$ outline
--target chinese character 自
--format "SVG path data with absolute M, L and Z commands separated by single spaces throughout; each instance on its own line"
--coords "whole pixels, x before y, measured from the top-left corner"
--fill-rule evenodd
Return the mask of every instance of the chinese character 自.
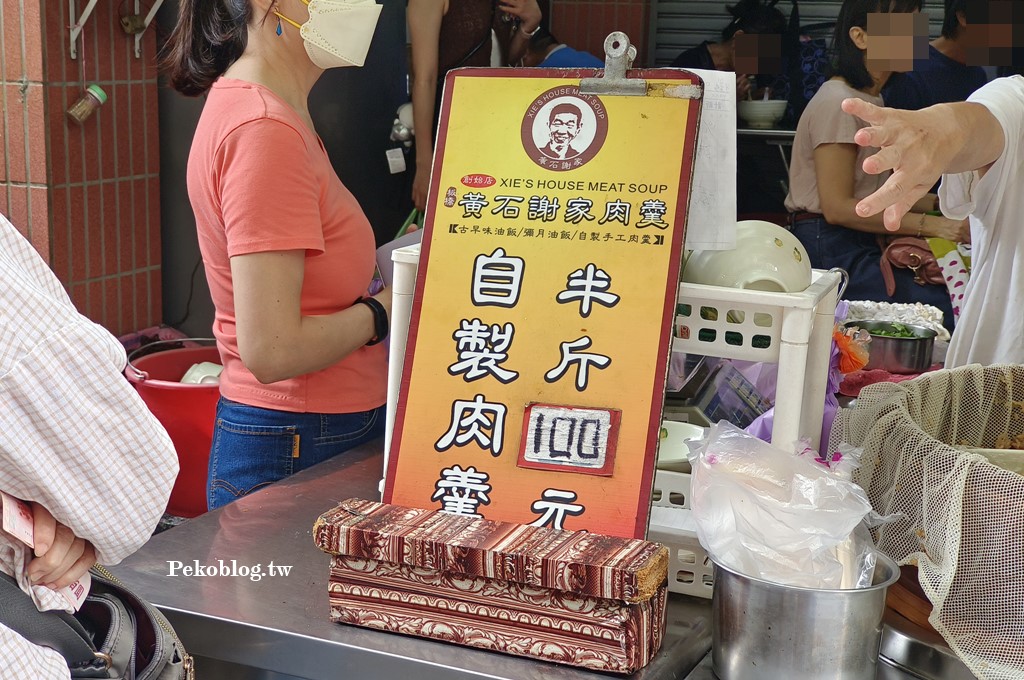
M 479 306 L 489 305 L 504 307 L 514 307 L 517 303 L 520 294 L 525 263 L 521 257 L 507 256 L 503 248 L 498 248 L 490 255 L 479 255 L 475 258 L 472 287 L 472 300 L 474 305 Z

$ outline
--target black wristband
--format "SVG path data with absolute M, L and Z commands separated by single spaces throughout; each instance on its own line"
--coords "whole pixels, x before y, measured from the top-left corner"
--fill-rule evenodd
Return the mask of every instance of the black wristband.
M 364 304 L 370 308 L 374 317 L 374 324 L 375 336 L 365 344 L 367 345 L 374 345 L 379 343 L 388 335 L 389 329 L 389 322 L 387 313 L 383 305 L 373 297 L 361 297 L 356 300 L 356 303 Z

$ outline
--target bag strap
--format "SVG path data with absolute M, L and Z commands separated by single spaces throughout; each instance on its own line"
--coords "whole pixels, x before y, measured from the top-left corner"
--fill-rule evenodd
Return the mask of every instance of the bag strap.
M 97 657 L 97 651 L 91 637 L 78 620 L 71 615 L 59 610 L 40 612 L 30 596 L 19 587 L 14 578 L 4 573 L 0 573 L 0 623 L 16 632 L 32 643 L 53 649 L 63 656 L 68 663 L 84 667 L 96 663 L 105 664 L 101 657 Z

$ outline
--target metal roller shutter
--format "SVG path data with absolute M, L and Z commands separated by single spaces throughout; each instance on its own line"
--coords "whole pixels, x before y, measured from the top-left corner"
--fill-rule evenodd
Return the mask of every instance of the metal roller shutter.
M 667 65 L 681 52 L 706 40 L 718 40 L 721 31 L 732 19 L 724 7 L 733 3 L 725 0 L 652 0 L 652 30 L 653 36 L 647 62 L 657 66 Z M 815 2 L 808 1 L 799 3 L 802 25 L 834 21 L 842 4 L 840 0 L 822 0 Z M 943 9 L 943 0 L 926 0 L 924 6 L 929 15 L 932 37 L 941 33 Z M 793 4 L 788 0 L 780 0 L 777 7 L 788 17 Z

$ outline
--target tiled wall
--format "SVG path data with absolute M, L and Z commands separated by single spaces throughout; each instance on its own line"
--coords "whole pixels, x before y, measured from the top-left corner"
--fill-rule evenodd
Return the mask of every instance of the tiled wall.
M 604 41 L 608 34 L 616 30 L 625 32 L 637 49 L 636 66 L 646 66 L 648 25 L 650 0 L 551 0 L 550 17 L 551 31 L 558 39 L 576 49 L 584 50 L 604 59 Z
M 143 40 L 143 59 L 134 58 L 134 40 L 120 29 L 118 11 L 135 3 L 100 0 L 78 40 L 78 59 L 69 58 L 68 3 L 64 0 L 2 0 L 0 40 L 3 123 L 3 162 L 0 166 L 0 208 L 47 259 L 81 311 L 117 335 L 161 322 L 160 260 L 159 157 L 154 35 L 152 27 Z M 110 100 L 80 127 L 66 119 L 65 112 L 89 83 L 98 83 Z M 87 2 L 78 0 L 79 12 Z

